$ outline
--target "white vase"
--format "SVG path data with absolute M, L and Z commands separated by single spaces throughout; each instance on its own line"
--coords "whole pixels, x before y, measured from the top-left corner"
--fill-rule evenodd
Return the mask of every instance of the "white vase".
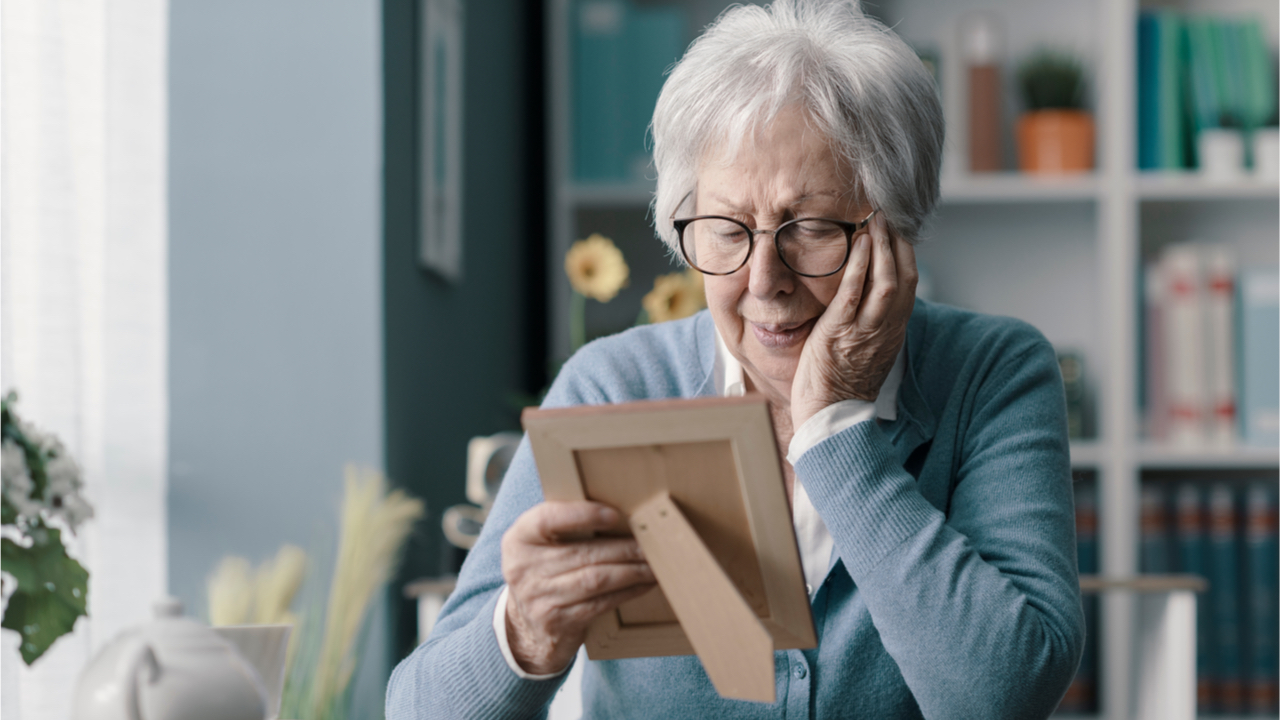
M 1197 150 L 1201 175 L 1210 181 L 1221 182 L 1236 180 L 1242 177 L 1244 168 L 1245 147 L 1243 134 L 1239 130 L 1218 128 L 1206 128 L 1197 133 Z

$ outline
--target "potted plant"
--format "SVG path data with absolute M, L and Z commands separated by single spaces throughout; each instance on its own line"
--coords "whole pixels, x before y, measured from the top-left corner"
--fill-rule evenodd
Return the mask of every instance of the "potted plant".
M 1017 137 L 1020 167 L 1024 172 L 1055 174 L 1087 171 L 1093 168 L 1094 150 L 1094 125 L 1091 115 L 1084 110 L 1084 71 L 1078 60 L 1068 54 L 1046 50 L 1035 54 L 1021 65 L 1018 72 L 1018 83 L 1023 93 L 1026 110 L 1017 122 Z

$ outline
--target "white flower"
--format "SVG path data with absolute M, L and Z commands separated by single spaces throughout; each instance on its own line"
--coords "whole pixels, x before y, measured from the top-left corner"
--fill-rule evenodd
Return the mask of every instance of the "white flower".
M 70 494 L 79 490 L 81 486 L 80 473 L 78 466 L 72 458 L 64 453 L 50 458 L 45 463 L 45 472 L 48 480 L 47 493 L 50 497 Z
M 93 510 L 89 503 L 78 494 L 73 493 L 61 497 L 60 506 L 53 509 L 52 514 L 66 522 L 69 528 L 73 531 L 83 522 L 93 517 Z
M 42 507 L 38 501 L 30 498 L 34 485 L 28 469 L 22 447 L 10 439 L 5 439 L 0 447 L 0 479 L 3 495 L 21 515 L 31 517 L 38 516 Z

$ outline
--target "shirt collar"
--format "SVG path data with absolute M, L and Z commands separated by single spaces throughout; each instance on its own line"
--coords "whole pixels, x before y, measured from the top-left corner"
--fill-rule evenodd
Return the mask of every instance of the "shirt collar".
M 716 395 L 729 397 L 746 395 L 745 378 L 741 363 L 732 355 L 717 328 L 715 332 L 715 354 L 713 375 L 716 383 Z M 897 399 L 905 368 L 906 343 L 897 355 L 893 366 L 882 385 L 875 401 L 876 417 L 888 421 L 897 420 Z

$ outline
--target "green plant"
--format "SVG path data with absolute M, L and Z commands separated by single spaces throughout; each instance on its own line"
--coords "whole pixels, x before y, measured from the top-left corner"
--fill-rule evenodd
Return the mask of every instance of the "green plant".
M 13 407 L 18 398 L 12 391 L 0 401 L 0 474 L 3 484 L 0 506 L 5 535 L 0 544 L 0 560 L 3 566 L 3 592 L 7 600 L 1 625 L 21 634 L 20 654 L 29 666 L 61 636 L 72 631 L 77 618 L 86 615 L 88 571 L 66 553 L 58 524 L 73 530 L 92 515 L 92 507 L 79 495 L 82 484 L 79 468 L 59 439 L 20 419 Z
M 1084 105 L 1085 76 L 1081 63 L 1073 56 L 1064 52 L 1041 50 L 1022 63 L 1018 71 L 1018 82 L 1028 111 L 1056 109 L 1082 109 Z

